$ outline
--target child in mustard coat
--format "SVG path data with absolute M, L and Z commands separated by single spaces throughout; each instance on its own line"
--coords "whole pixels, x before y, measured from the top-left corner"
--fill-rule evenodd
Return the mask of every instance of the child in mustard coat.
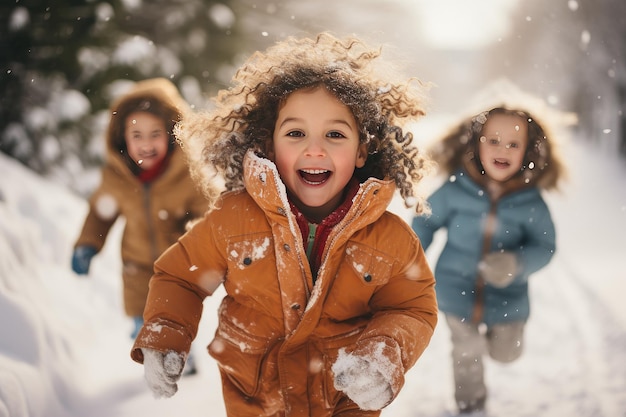
M 219 366 L 227 415 L 234 417 L 284 416 L 375 416 L 399 394 L 406 374 L 427 347 L 437 320 L 434 280 L 419 241 L 407 223 L 386 210 L 396 191 L 420 213 L 424 208 L 413 189 L 426 171 L 427 161 L 411 143 L 412 136 L 400 126 L 423 114 L 420 82 L 397 83 L 389 77 L 379 78 L 373 70 L 381 51 L 367 48 L 359 39 L 340 39 L 324 33 L 315 39 L 289 39 L 251 57 L 234 76 L 235 86 L 218 94 L 213 112 L 186 117 L 177 134 L 192 161 L 192 172 L 215 202 L 211 211 L 157 260 L 144 316 L 145 320 L 131 353 L 134 361 L 143 362 L 147 383 L 157 397 L 174 395 L 186 355 L 197 332 L 204 299 L 222 284 L 227 292 L 219 310 L 219 324 L 208 350 Z M 226 191 L 214 187 L 217 174 L 223 179 Z
M 153 271 L 153 264 L 159 255 L 183 234 L 189 221 L 202 216 L 208 207 L 208 202 L 191 179 L 184 155 L 173 136 L 174 126 L 187 106 L 175 86 L 168 79 L 158 78 L 137 82 L 132 89 L 112 104 L 110 120 L 106 136 L 106 161 L 102 169 L 101 183 L 89 199 L 89 211 L 75 245 L 72 261 L 72 268 L 79 276 L 88 274 L 92 258 L 102 249 L 112 226 L 119 217 L 124 217 L 125 223 L 121 244 L 123 291 L 125 313 L 134 320 L 135 328 L 131 334 L 134 339 L 143 321 L 142 317 L 148 290 L 148 283 Z

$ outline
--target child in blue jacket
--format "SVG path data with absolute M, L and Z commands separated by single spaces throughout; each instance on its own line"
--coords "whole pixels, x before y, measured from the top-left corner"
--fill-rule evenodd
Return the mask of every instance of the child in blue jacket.
M 444 314 L 451 333 L 455 399 L 461 414 L 484 410 L 487 397 L 482 359 L 485 352 L 497 361 L 510 362 L 520 357 L 523 347 L 523 332 L 529 313 L 528 279 L 530 275 L 548 264 L 555 252 L 555 229 L 549 209 L 542 197 L 541 191 L 555 188 L 564 171 L 555 149 L 553 138 L 531 112 L 505 105 L 498 105 L 460 123 L 441 140 L 432 152 L 441 169 L 450 178 L 428 198 L 432 211 L 431 217 L 415 217 L 411 225 L 426 249 L 431 243 L 435 232 L 442 228 L 447 229 L 447 241 L 439 257 L 435 271 L 439 309 Z

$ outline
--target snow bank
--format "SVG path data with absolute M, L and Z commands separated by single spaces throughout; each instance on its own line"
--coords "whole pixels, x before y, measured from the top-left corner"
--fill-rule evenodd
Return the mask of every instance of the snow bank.
M 62 207 L 55 207 L 58 196 L 67 194 L 63 204 L 72 198 L 66 191 L 50 185 L 41 190 L 42 195 L 33 196 L 23 191 L 32 188 L 32 174 L 4 155 L 0 155 L 0 175 L 2 182 L 0 201 L 0 251 L 3 255 L 0 259 L 0 330 L 3 336 L 0 340 L 0 416 L 14 417 L 64 415 L 77 396 L 78 388 L 69 381 L 77 380 L 68 374 L 74 369 L 71 365 L 74 355 L 71 346 L 69 328 L 65 326 L 50 295 L 55 272 L 43 266 L 61 267 L 58 261 L 69 259 L 66 250 L 58 245 L 43 245 L 42 243 L 67 241 L 64 231 L 64 225 L 75 223 L 65 218 Z M 75 204 L 81 204 L 77 198 Z M 45 201 L 46 207 L 41 206 Z
M 96 279 L 76 277 L 69 267 L 73 242 L 82 224 L 87 208 L 86 202 L 62 187 L 45 181 L 12 159 L 0 154 L 0 268 L 0 360 L 0 416 L 23 417 L 46 417 L 75 415 L 76 410 L 83 407 L 89 395 L 85 385 L 86 377 L 81 371 L 89 359 L 85 355 L 95 342 L 97 314 L 107 315 L 112 323 L 126 320 L 121 314 L 111 314 L 119 303 L 115 285 L 104 285 Z M 97 264 L 96 269 L 107 265 L 111 272 L 120 266 L 116 258 L 105 253 Z

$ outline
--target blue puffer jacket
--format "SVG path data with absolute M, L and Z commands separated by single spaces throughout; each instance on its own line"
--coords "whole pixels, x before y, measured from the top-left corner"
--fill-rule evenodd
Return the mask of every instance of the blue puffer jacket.
M 439 310 L 470 320 L 474 306 L 478 264 L 483 254 L 483 242 L 485 238 L 485 225 L 491 211 L 495 216 L 496 223 L 490 239 L 490 252 L 503 250 L 515 252 L 521 269 L 510 286 L 499 289 L 486 284 L 484 288 L 483 322 L 488 325 L 501 322 L 525 320 L 529 317 L 528 277 L 548 263 L 555 252 L 555 229 L 549 210 L 537 187 L 526 188 L 506 194 L 497 201 L 491 202 L 487 192 L 478 185 L 463 171 L 458 171 L 429 198 L 433 213 L 429 218 L 417 217 L 411 222 L 425 249 L 431 244 L 435 231 L 446 227 L 448 235 L 446 244 L 438 260 L 435 271 Z

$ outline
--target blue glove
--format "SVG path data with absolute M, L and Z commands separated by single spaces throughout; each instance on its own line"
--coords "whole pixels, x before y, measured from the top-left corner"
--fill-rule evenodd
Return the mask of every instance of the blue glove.
M 72 261 L 72 268 L 75 273 L 80 275 L 84 275 L 88 274 L 91 261 L 93 257 L 97 252 L 96 248 L 89 246 L 77 246 L 73 252 Z

